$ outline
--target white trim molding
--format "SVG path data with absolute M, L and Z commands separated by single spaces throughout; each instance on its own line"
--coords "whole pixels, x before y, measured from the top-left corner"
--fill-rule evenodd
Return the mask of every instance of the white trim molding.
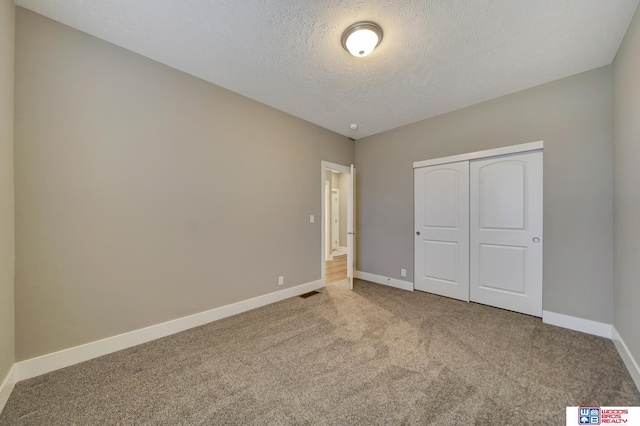
M 385 285 L 396 288 L 409 291 L 414 291 L 414 285 L 412 282 L 404 281 L 369 273 L 360 271 L 355 271 L 355 278 L 379 284 Z
M 2 412 L 17 381 L 15 372 L 16 370 L 16 365 L 14 364 L 10 369 L 2 382 L 0 386 L 0 413 Z
M 14 383 L 31 378 L 101 356 L 203 325 L 208 323 L 293 297 L 324 287 L 324 280 L 319 280 L 285 289 L 203 312 L 103 339 L 23 361 L 15 363 Z
M 542 318 L 543 323 L 561 327 L 594 335 L 611 339 L 612 337 L 612 325 L 585 319 L 547 311 L 543 311 Z
M 637 388 L 640 392 L 640 366 L 629 350 L 621 336 L 613 325 L 551 312 L 547 311 L 543 311 L 543 322 L 547 324 L 553 325 L 602 337 L 612 340 L 630 375 Z
M 612 338 L 613 342 L 630 374 L 638 390 L 640 391 L 640 366 L 629 350 L 627 346 L 622 338 L 614 326 L 612 329 Z
M 543 141 L 536 141 L 538 142 L 533 142 L 498 148 L 474 152 L 428 160 L 418 161 L 413 163 L 413 169 L 418 168 L 435 165 L 446 164 L 456 162 L 473 160 L 481 158 L 486 158 L 525 152 L 539 150 L 543 149 Z

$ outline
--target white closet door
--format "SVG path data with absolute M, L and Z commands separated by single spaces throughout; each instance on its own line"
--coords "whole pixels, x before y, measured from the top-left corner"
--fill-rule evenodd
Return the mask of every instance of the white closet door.
M 467 301 L 469 298 L 469 163 L 465 161 L 455 163 L 418 168 L 414 170 L 415 212 L 415 289 Z
M 542 316 L 542 151 L 527 153 L 474 161 L 470 163 L 470 295 L 472 301 L 536 316 Z

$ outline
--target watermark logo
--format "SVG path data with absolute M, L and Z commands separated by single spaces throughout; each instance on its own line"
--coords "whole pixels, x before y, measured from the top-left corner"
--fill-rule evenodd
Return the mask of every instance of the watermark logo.
M 601 425 L 601 411 L 600 407 L 584 407 L 580 406 L 578 410 L 579 419 L 578 424 L 581 425 Z
M 576 426 L 576 420 L 578 425 L 613 425 L 617 424 L 628 425 L 640 425 L 640 407 L 615 407 L 593 406 L 581 406 L 579 407 L 566 407 L 566 426 Z

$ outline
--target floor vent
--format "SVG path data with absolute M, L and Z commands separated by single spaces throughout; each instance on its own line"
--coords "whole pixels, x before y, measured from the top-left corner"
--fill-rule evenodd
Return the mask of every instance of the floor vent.
M 299 297 L 303 298 L 307 298 L 316 294 L 319 294 L 319 292 L 314 290 L 314 291 L 309 292 L 301 295 Z

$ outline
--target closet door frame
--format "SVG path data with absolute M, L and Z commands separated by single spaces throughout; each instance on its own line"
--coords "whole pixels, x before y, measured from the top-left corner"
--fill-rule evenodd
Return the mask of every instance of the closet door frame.
M 464 161 L 468 161 L 491 157 L 513 154 L 520 153 L 524 153 L 529 151 L 542 150 L 543 148 L 543 141 L 527 143 L 480 151 L 433 159 L 414 162 L 413 167 L 414 169 L 423 167 Z

